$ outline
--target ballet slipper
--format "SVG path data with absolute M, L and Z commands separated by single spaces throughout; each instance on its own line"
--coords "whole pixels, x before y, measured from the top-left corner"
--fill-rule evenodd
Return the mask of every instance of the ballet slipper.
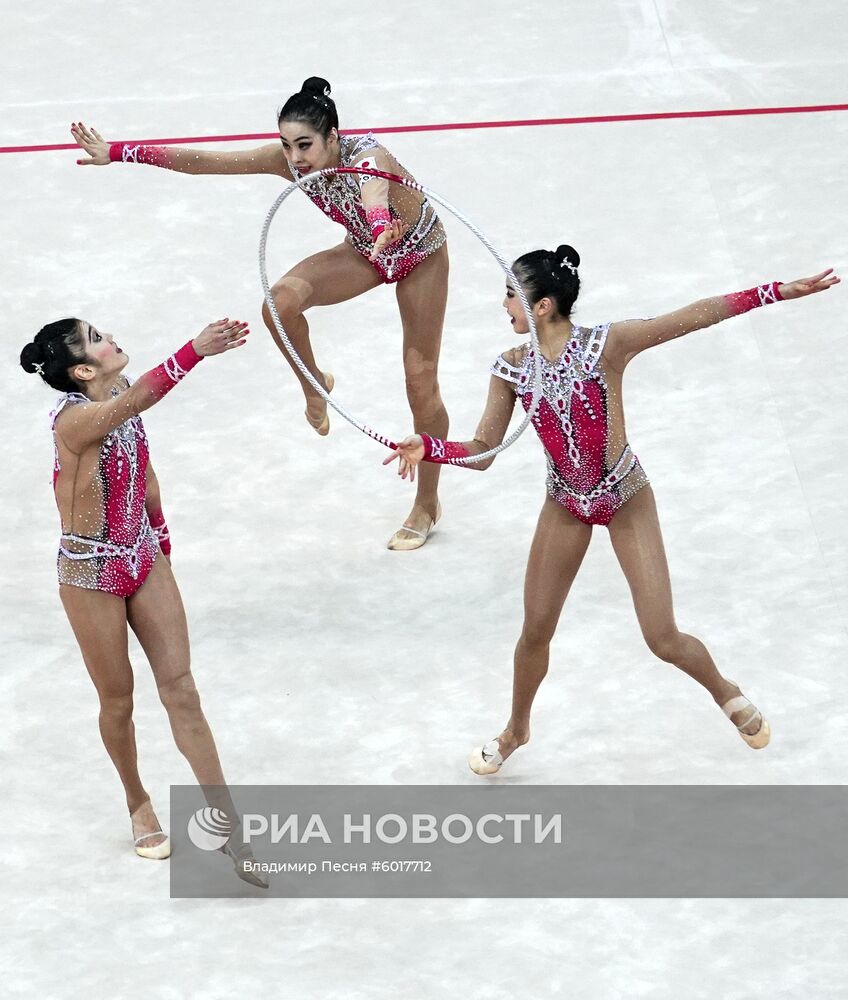
M 395 551 L 406 551 L 418 549 L 425 544 L 429 536 L 442 514 L 441 504 L 438 502 L 435 519 L 431 519 L 430 526 L 423 532 L 409 527 L 403 526 L 394 533 L 387 544 L 388 549 Z
M 247 868 L 247 864 L 255 862 L 253 852 L 248 844 L 238 844 L 235 849 L 231 844 L 232 837 L 218 849 L 232 860 L 236 875 L 245 882 L 256 887 L 265 889 L 269 888 L 269 882 L 260 874 Z
M 760 711 L 748 698 L 741 694 L 727 701 L 721 709 L 728 718 L 738 712 L 751 709 L 741 723 L 735 724 L 740 736 L 752 749 L 760 749 L 766 747 L 770 741 L 771 733 L 770 725 Z M 753 723 L 758 717 L 760 721 L 760 726 L 756 732 L 752 734 L 744 732 L 743 729 Z M 738 687 L 735 681 L 727 681 Z
M 329 433 L 330 427 L 329 412 L 328 414 L 328 406 L 321 421 L 317 424 L 311 419 L 307 410 L 305 413 L 307 421 L 320 436 L 325 436 Z M 332 392 L 334 385 L 334 377 L 330 372 L 323 373 L 327 388 L 328 393 Z
M 134 850 L 139 857 L 156 860 L 165 860 L 171 855 L 171 841 L 160 828 L 154 831 L 143 834 L 134 839 Z M 142 846 L 143 842 L 158 836 L 165 836 L 164 840 L 157 844 L 149 846 Z M 130 816 L 132 825 L 135 832 L 135 818 L 139 812 L 149 802 L 146 802 Z
M 484 776 L 497 773 L 503 765 L 504 760 L 500 752 L 498 739 L 494 739 L 483 746 L 474 750 L 470 756 L 468 762 L 472 771 L 479 775 Z

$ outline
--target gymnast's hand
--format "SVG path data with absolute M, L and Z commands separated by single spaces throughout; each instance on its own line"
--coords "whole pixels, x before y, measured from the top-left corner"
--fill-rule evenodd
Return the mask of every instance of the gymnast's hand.
M 794 299 L 817 293 L 828 289 L 840 283 L 841 279 L 833 273 L 832 267 L 812 277 L 798 280 L 778 286 L 780 295 L 784 300 Z
M 106 165 L 110 164 L 109 151 L 109 143 L 104 140 L 96 130 L 88 128 L 81 123 L 74 123 L 71 127 L 71 133 L 75 142 L 88 154 L 89 158 L 76 161 L 80 165 Z
M 213 356 L 244 345 L 249 332 L 247 323 L 226 318 L 207 325 L 199 336 L 192 341 L 192 345 L 197 354 L 202 357 Z
M 400 239 L 409 227 L 402 224 L 400 220 L 394 219 L 378 236 L 373 245 L 369 260 L 373 262 L 388 246 Z
M 399 461 L 398 474 L 403 479 L 409 478 L 410 482 L 415 482 L 415 467 L 424 459 L 424 444 L 422 438 L 418 435 L 411 435 L 397 445 L 397 450 L 383 461 L 382 465 L 388 465 L 395 460 Z

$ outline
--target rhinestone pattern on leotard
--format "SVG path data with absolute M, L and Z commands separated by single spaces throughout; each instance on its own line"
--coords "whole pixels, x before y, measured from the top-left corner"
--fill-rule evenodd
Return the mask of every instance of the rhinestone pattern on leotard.
M 403 197 L 407 203 L 414 198 L 418 217 L 413 221 L 407 216 L 408 229 L 401 238 L 382 252 L 372 264 L 386 283 L 402 280 L 420 263 L 445 243 L 446 235 L 437 214 L 426 197 L 394 183 L 390 191 L 388 207 L 392 220 L 404 218 L 396 202 Z M 307 195 L 329 218 L 345 227 L 348 233 L 347 240 L 364 257 L 369 258 L 373 245 L 372 231 L 362 199 L 362 187 L 377 179 L 368 175 L 341 174 L 330 176 L 318 176 L 305 187 Z M 379 148 L 379 144 L 372 134 L 340 136 L 340 166 L 376 166 L 367 154 Z M 302 175 L 290 164 L 292 175 L 299 180 Z M 410 176 L 401 166 L 402 175 Z
M 609 436 L 608 413 L 608 386 L 600 363 L 610 323 L 587 329 L 574 326 L 571 338 L 556 361 L 550 362 L 542 355 L 542 399 L 532 422 L 546 450 L 548 472 L 546 485 L 549 495 L 578 518 L 592 524 L 607 524 L 624 503 L 649 481 L 628 444 L 615 457 L 607 455 Z M 500 355 L 491 368 L 492 374 L 512 383 L 526 410 L 531 406 L 533 394 L 533 375 L 537 357 L 535 349 L 524 348 L 521 364 L 515 367 Z
M 57 562 L 59 583 L 111 593 L 120 597 L 130 597 L 146 579 L 159 550 L 158 539 L 150 525 L 145 506 L 146 492 L 146 473 L 149 457 L 148 441 L 141 418 L 136 414 L 101 439 L 94 481 L 79 484 L 89 509 L 84 518 L 84 533 L 71 530 L 61 534 Z M 81 393 L 70 393 L 60 397 L 50 416 L 54 437 L 54 490 L 61 473 L 58 445 L 55 441 L 55 423 L 60 413 L 68 406 L 90 403 L 89 399 Z

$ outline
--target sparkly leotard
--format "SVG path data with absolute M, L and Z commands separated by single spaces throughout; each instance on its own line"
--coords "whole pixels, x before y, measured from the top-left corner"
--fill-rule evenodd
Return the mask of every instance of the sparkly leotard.
M 430 202 L 419 193 L 395 183 L 390 188 L 388 208 L 392 219 L 398 219 L 408 228 L 402 237 L 383 251 L 372 264 L 386 284 L 402 280 L 419 264 L 445 243 L 446 237 L 443 227 Z M 315 178 L 306 188 L 307 195 L 328 217 L 346 228 L 348 241 L 366 260 L 371 254 L 373 239 L 362 198 L 362 188 L 378 179 L 367 175 L 348 175 Z M 411 175 L 389 154 L 385 152 L 371 133 L 363 135 L 340 135 L 340 162 L 342 166 L 375 167 L 374 152 L 379 149 L 389 157 L 392 172 L 411 180 Z M 301 175 L 291 163 L 292 175 L 299 180 Z
M 572 337 L 554 363 L 541 356 L 543 395 L 533 422 L 546 451 L 548 471 L 547 484 L 548 495 L 575 517 L 589 524 L 607 525 L 615 514 L 639 489 L 648 484 L 647 476 L 625 439 L 623 417 L 620 404 L 620 376 L 606 371 L 602 355 L 610 323 L 588 329 L 573 326 Z M 525 410 L 529 410 L 533 396 L 533 374 L 536 355 L 532 349 L 524 347 L 519 365 L 513 365 L 500 355 L 491 368 L 493 374 L 513 384 Z M 618 392 L 610 393 L 610 376 L 616 379 Z
M 67 407 L 91 402 L 84 394 L 70 393 L 60 397 L 50 416 L 54 437 L 55 460 L 53 482 L 60 513 L 65 506 L 57 563 L 59 583 L 110 593 L 123 599 L 132 596 L 144 583 L 159 551 L 159 543 L 145 509 L 147 467 L 149 456 L 147 437 L 140 416 L 133 416 L 102 438 L 95 466 L 84 473 L 79 465 L 74 471 L 74 483 L 63 483 L 58 445 L 55 441 L 55 424 L 60 413 Z M 60 504 L 60 493 L 66 502 Z

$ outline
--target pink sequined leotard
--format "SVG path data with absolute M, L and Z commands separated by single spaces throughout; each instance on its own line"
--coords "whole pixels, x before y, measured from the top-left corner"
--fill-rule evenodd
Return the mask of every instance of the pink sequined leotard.
M 620 373 L 617 378 L 618 391 L 611 394 L 608 377 L 602 356 L 610 324 L 603 324 L 590 329 L 574 326 L 571 339 L 554 363 L 541 356 L 543 395 L 533 423 L 546 451 L 548 471 L 546 486 L 550 496 L 577 518 L 589 524 L 607 525 L 615 514 L 639 489 L 648 484 L 647 476 L 626 440 L 620 403 Z M 536 352 L 525 346 L 520 364 L 515 366 L 500 355 L 491 368 L 493 374 L 513 384 L 525 410 L 529 410 L 533 396 L 533 375 Z
M 419 193 L 393 182 L 388 193 L 388 210 L 392 219 L 399 219 L 407 228 L 402 237 L 383 251 L 372 264 L 385 283 L 394 283 L 408 276 L 415 267 L 442 246 L 446 240 L 444 229 L 430 202 Z M 367 175 L 344 175 L 317 177 L 304 188 L 309 197 L 329 218 L 346 228 L 348 241 L 366 260 L 372 252 L 373 238 L 363 201 L 363 191 L 370 185 L 386 185 L 386 181 Z M 380 157 L 380 168 L 411 180 L 411 175 L 369 134 L 340 136 L 340 165 L 346 166 L 377 167 L 376 156 Z M 289 164 L 293 176 L 298 180 L 302 176 L 293 165 Z
M 128 599 L 143 585 L 153 566 L 162 541 L 167 552 L 171 550 L 161 510 L 152 511 L 157 527 L 152 526 L 146 504 L 149 455 L 148 441 L 139 412 L 153 405 L 175 386 L 202 360 L 190 340 L 158 367 L 142 375 L 133 386 L 121 375 L 106 402 L 95 402 L 77 391 L 63 395 L 50 415 L 55 451 L 53 485 L 62 527 L 57 563 L 59 583 L 108 593 Z
M 639 490 L 648 484 L 648 478 L 624 437 L 624 422 L 620 406 L 620 374 L 617 379 L 619 392 L 611 393 L 602 357 L 610 323 L 588 329 L 575 325 L 571 338 L 556 361 L 551 362 L 541 355 L 543 396 L 532 422 L 545 449 L 548 465 L 547 487 L 549 496 L 586 524 L 609 524 L 616 512 Z M 525 346 L 520 366 L 512 365 L 501 355 L 492 366 L 492 374 L 512 383 L 525 409 L 529 411 L 533 398 L 533 372 L 537 352 Z
M 141 417 L 136 414 L 105 436 L 101 443 L 96 466 L 86 484 L 74 483 L 71 490 L 82 493 L 84 512 L 71 508 L 68 530 L 61 534 L 57 563 L 59 583 L 103 591 L 125 598 L 132 596 L 143 584 L 152 567 L 159 550 L 158 539 L 150 524 L 145 507 L 147 466 L 149 458 L 148 442 Z M 51 427 L 55 430 L 56 419 L 65 407 L 91 403 L 84 394 L 70 393 L 61 397 L 51 415 Z M 53 485 L 59 502 L 59 479 L 62 472 L 56 445 Z

